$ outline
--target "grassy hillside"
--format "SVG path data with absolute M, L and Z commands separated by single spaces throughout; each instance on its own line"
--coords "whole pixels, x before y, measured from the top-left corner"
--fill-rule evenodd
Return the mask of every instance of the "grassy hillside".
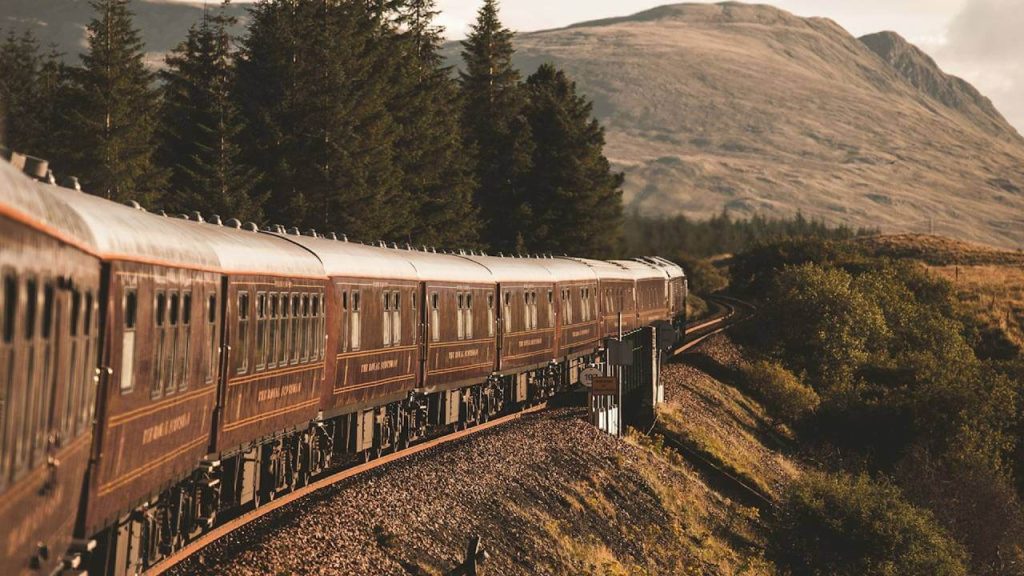
M 790 215 L 800 209 L 808 217 L 859 227 L 879 227 L 885 232 L 934 230 L 945 235 L 1015 248 L 1024 244 L 1024 144 L 1018 134 L 969 86 L 922 64 L 910 71 L 886 60 L 834 22 L 818 18 L 800 18 L 769 6 L 730 3 L 665 6 L 630 16 L 517 35 L 517 63 L 528 73 L 547 60 L 567 69 L 594 102 L 597 115 L 608 128 L 608 155 L 627 175 L 625 198 L 629 209 L 648 215 L 683 213 L 694 218 L 709 218 L 725 207 L 735 215 Z M 458 46 L 450 47 L 452 62 L 457 62 Z

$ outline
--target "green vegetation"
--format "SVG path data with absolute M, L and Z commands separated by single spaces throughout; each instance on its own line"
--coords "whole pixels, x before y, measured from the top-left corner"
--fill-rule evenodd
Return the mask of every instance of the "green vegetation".
M 622 250 L 621 175 L 612 172 L 604 155 L 604 129 L 594 120 L 592 105 L 564 72 L 546 64 L 524 82 L 511 64 L 513 34 L 500 23 L 497 1 L 486 1 L 464 46 L 465 69 L 456 80 L 441 55 L 443 37 L 434 0 L 355 1 L 349 0 L 258 0 L 250 9 L 244 36 L 232 38 L 233 21 L 224 9 L 208 11 L 167 59 L 165 72 L 153 74 L 130 10 L 131 0 L 92 0 L 95 16 L 88 29 L 89 44 L 80 67 L 63 67 L 57 54 L 42 56 L 33 36 L 9 36 L 0 47 L 1 140 L 13 150 L 47 158 L 58 175 L 78 175 L 85 190 L 120 202 L 137 201 L 152 211 L 211 215 L 344 234 L 356 239 L 536 253 L 555 252 L 597 257 L 617 256 Z
M 760 322 L 748 324 L 744 338 L 768 357 L 802 377 L 820 398 L 820 407 L 802 425 L 803 448 L 832 468 L 891 480 L 913 505 L 929 510 L 941 527 L 966 549 L 971 574 L 1024 574 L 1024 534 L 1021 503 L 1022 394 L 1021 359 L 984 360 L 983 341 L 974 338 L 968 314 L 957 300 L 952 286 L 917 263 L 877 258 L 855 244 L 803 239 L 761 245 L 735 258 L 731 271 L 733 289 L 761 303 Z M 893 498 L 888 489 L 879 491 L 861 486 L 851 492 L 864 500 Z M 858 531 L 839 522 L 850 550 L 857 551 Z M 892 561 L 905 561 L 908 548 L 892 548 Z M 830 565 L 810 573 L 831 573 Z M 929 573 L 896 571 L 867 573 Z M 832 481 L 833 490 L 843 483 Z
M 677 216 L 670 218 L 652 218 L 633 215 L 628 220 L 626 240 L 627 252 L 632 255 L 659 254 L 676 260 L 702 258 L 723 254 L 732 254 L 745 251 L 761 243 L 794 238 L 814 238 L 840 240 L 876 233 L 872 230 L 864 229 L 857 230 L 843 226 L 831 227 L 821 221 L 809 220 L 800 213 L 789 219 L 784 218 L 778 219 L 755 216 L 748 220 L 733 218 L 726 210 L 719 215 L 704 221 L 691 220 L 684 216 Z
M 793 484 L 775 521 L 774 533 L 769 547 L 771 556 L 780 567 L 795 575 L 834 576 L 958 576 L 967 574 L 964 550 L 940 528 L 930 514 L 908 503 L 898 488 L 887 482 L 876 482 L 865 476 L 808 472 Z
M 788 425 L 793 425 L 815 411 L 821 402 L 818 394 L 810 387 L 804 384 L 791 372 L 777 362 L 759 361 L 744 367 L 743 372 L 744 382 L 761 403 L 766 407 L 771 415 L 779 421 Z

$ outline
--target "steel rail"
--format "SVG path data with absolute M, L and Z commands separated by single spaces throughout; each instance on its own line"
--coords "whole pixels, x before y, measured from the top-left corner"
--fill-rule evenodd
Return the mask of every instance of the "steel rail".
M 273 511 L 292 503 L 321 490 L 374 469 L 436 447 L 516 420 L 525 415 L 540 411 L 548 407 L 545 402 L 471 427 L 447 434 L 396 452 L 389 453 L 371 461 L 339 470 L 304 487 L 281 496 L 206 532 L 180 549 L 171 556 L 161 560 L 143 572 L 144 576 L 159 576 L 223 537 Z

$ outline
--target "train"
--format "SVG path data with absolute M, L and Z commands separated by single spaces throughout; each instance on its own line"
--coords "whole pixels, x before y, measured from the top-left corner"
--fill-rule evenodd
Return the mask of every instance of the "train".
M 0 574 L 140 574 L 214 526 L 306 484 L 345 463 L 367 459 L 540 402 L 577 382 L 580 370 L 601 360 L 605 339 L 644 325 L 684 326 L 688 283 L 683 268 L 657 256 L 617 262 L 550 256 L 496 256 L 477 251 L 440 252 L 434 249 L 352 242 L 342 237 L 193 215 L 167 216 L 55 185 L 52 178 L 0 160 L 0 480 Z

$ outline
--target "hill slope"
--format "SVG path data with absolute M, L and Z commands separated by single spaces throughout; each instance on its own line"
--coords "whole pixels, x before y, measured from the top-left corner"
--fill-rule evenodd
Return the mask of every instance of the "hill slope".
M 879 227 L 887 231 L 934 231 L 966 239 L 1013 247 L 1024 245 L 1024 141 L 977 91 L 962 81 L 945 76 L 927 57 L 903 41 L 891 63 L 829 19 L 798 17 L 768 6 L 727 3 L 718 5 L 671 5 L 628 16 L 517 36 L 518 64 L 527 73 L 546 60 L 566 68 L 595 102 L 595 110 L 608 129 L 608 153 L 615 164 L 627 172 L 626 199 L 629 208 L 648 214 L 680 213 L 704 218 L 726 207 L 735 214 L 790 214 L 797 210 L 828 221 Z M 448 47 L 454 60 L 459 47 Z M 883 54 L 877 41 L 867 40 Z

